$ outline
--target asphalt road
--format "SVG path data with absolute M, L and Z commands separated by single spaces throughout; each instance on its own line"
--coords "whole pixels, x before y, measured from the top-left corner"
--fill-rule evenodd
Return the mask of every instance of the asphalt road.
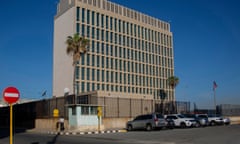
M 240 125 L 231 125 L 229 126 L 220 126 L 201 128 L 181 129 L 153 131 L 149 132 L 143 131 L 137 131 L 122 133 L 95 134 L 87 135 L 52 135 L 40 133 L 32 132 L 28 132 L 18 133 L 14 135 L 14 144 L 240 144 Z M 9 144 L 9 137 L 2 137 L 0 140 L 0 144 Z

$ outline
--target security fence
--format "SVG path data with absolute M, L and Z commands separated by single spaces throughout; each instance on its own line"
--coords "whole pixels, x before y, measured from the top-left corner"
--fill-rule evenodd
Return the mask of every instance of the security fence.
M 240 105 L 225 104 L 222 104 L 218 106 L 219 111 L 222 115 L 227 116 L 236 116 L 240 115 Z
M 122 98 L 106 97 L 84 96 L 80 96 L 76 99 L 77 104 L 83 104 L 91 106 L 102 106 L 102 110 L 103 118 L 126 118 L 135 117 L 136 115 L 149 113 L 156 112 L 167 114 L 180 112 L 186 112 L 190 111 L 189 102 L 179 102 L 155 100 L 141 99 Z M 19 104 L 15 104 L 13 107 L 14 111 L 15 125 L 18 126 L 25 126 L 29 128 L 34 127 L 35 119 L 49 118 L 53 118 L 53 113 L 55 109 L 58 109 L 59 115 L 68 119 L 68 105 L 74 106 L 75 102 L 75 96 L 71 95 L 64 97 L 56 97 L 49 99 L 44 99 L 32 102 L 25 103 Z M 4 126 L 8 125 L 9 119 L 9 107 L 2 107 L 0 110 L 0 126 Z
M 97 106 L 102 106 L 102 113 L 104 118 L 116 118 L 135 117 L 136 115 L 150 113 L 155 112 L 164 113 L 162 114 L 180 113 L 178 112 L 186 113 L 190 111 L 190 102 L 165 101 L 157 100 L 141 99 L 137 99 L 113 97 L 101 97 L 91 96 L 85 95 L 87 96 L 79 96 L 76 100 L 76 104 L 81 104 Z M 54 109 L 58 109 L 59 111 L 59 115 L 64 116 L 66 119 L 68 116 L 68 112 L 67 108 L 69 104 L 70 105 L 75 104 L 75 99 L 73 95 L 68 95 L 70 96 L 49 99 L 47 100 L 42 100 L 36 103 L 36 109 L 37 117 L 42 118 L 52 117 L 53 113 L 52 115 Z

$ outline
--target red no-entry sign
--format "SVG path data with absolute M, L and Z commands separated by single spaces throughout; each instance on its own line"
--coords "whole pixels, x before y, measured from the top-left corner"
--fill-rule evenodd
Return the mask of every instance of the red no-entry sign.
M 13 87 L 7 87 L 3 92 L 3 96 L 4 100 L 10 104 L 17 102 L 20 97 L 20 94 L 17 88 Z

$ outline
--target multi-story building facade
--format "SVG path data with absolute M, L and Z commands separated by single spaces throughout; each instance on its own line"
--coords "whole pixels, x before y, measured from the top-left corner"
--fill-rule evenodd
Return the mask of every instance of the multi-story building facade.
M 166 101 L 175 101 L 174 89 L 167 84 L 167 78 L 174 75 L 173 35 L 170 29 L 170 24 L 155 18 L 134 10 L 106 0 L 60 0 L 54 22 L 54 41 L 53 86 L 53 96 L 63 96 L 65 88 L 69 88 L 71 93 L 73 93 L 72 89 L 73 85 L 73 73 L 72 58 L 66 54 L 66 42 L 67 36 L 72 36 L 75 32 L 90 40 L 90 46 L 87 54 L 82 55 L 77 67 L 76 77 L 77 85 L 77 93 L 79 94 L 95 92 L 96 95 L 100 97 L 106 96 L 111 97 L 142 99 L 160 99 L 159 94 L 159 90 L 164 90 L 167 94 Z

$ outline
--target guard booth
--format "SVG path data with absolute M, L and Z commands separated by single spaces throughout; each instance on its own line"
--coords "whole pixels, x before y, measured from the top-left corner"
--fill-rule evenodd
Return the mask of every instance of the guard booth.
M 83 104 L 79 104 L 75 105 L 68 105 L 69 126 L 69 129 L 74 130 L 84 131 L 87 130 L 100 130 L 104 129 L 103 125 L 102 124 L 102 106 L 93 105 Z

